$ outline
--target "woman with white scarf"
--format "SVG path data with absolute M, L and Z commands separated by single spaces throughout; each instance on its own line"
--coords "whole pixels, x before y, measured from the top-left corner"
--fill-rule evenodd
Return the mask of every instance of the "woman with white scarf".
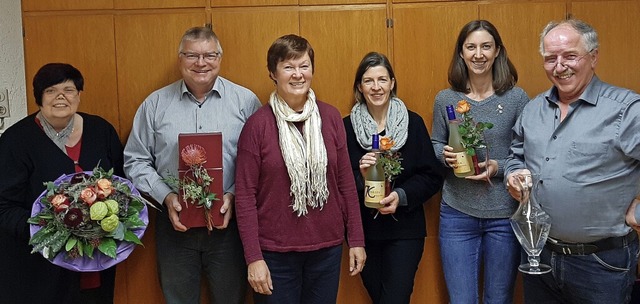
M 440 173 L 440 165 L 435 155 L 427 129 L 421 117 L 417 114 L 408 110 L 402 101 L 396 97 L 396 79 L 390 63 L 385 55 L 373 52 L 363 58 L 357 70 L 353 86 L 356 102 L 349 116 L 344 119 L 351 164 L 360 197 L 361 213 L 367 247 L 368 264 L 361 274 L 362 280 L 373 303 L 409 303 L 418 266 L 422 256 L 426 234 L 426 223 L 423 204 L 441 189 L 443 178 Z M 379 208 L 375 209 L 364 206 L 364 177 L 368 168 L 376 163 L 375 155 L 372 151 L 372 133 L 391 140 L 395 142 L 389 151 L 400 154 L 403 170 L 395 178 L 390 194 L 381 200 Z
M 314 51 L 306 39 L 296 35 L 286 35 L 277 39 L 268 50 L 267 63 L 270 77 L 277 85 L 268 103 L 251 116 L 245 125 L 239 138 L 236 171 L 236 208 L 238 225 L 248 267 L 248 281 L 253 289 L 255 303 L 336 303 L 343 243 L 346 234 L 349 251 L 349 271 L 352 276 L 360 273 L 365 263 L 364 238 L 359 213 L 356 189 L 350 168 L 344 128 L 338 111 L 335 107 L 317 100 L 311 86 L 314 64 Z

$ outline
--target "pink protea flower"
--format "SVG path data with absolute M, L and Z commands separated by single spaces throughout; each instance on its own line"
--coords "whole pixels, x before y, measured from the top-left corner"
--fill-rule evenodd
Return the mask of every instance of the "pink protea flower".
M 181 157 L 185 164 L 191 167 L 192 166 L 201 165 L 206 162 L 206 153 L 205 149 L 201 146 L 196 144 L 191 144 L 184 147 L 181 152 Z

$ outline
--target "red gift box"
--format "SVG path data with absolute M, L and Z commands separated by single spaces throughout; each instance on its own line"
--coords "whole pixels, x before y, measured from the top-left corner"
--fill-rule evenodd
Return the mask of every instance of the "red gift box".
M 222 135 L 219 131 L 214 133 L 197 133 L 179 134 L 178 139 L 179 155 L 178 176 L 181 181 L 186 177 L 194 178 L 189 166 L 181 156 L 181 152 L 187 146 L 192 145 L 199 146 L 204 149 L 204 156 L 206 160 L 203 165 L 209 175 L 212 179 L 209 189 L 210 193 L 215 193 L 217 200 L 213 201 L 211 209 L 208 213 L 212 224 L 216 226 L 222 225 L 224 221 L 224 215 L 219 211 L 223 204 L 223 179 L 222 156 Z M 207 227 L 207 213 L 204 206 L 195 204 L 190 199 L 184 202 L 182 194 L 182 189 L 178 189 L 179 199 L 182 206 L 182 210 L 179 215 L 181 223 L 188 228 L 199 227 Z

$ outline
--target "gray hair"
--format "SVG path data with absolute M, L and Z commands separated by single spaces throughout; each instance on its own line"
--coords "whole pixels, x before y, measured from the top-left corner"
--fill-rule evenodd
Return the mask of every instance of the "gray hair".
M 215 41 L 217 45 L 218 51 L 222 56 L 223 51 L 221 45 L 217 36 L 210 27 L 194 27 L 187 30 L 182 37 L 179 47 L 179 53 L 183 51 L 184 45 L 187 41 L 201 41 L 199 40 L 211 41 L 211 40 Z
M 585 49 L 589 52 L 599 48 L 599 44 L 597 32 L 595 30 L 592 26 L 581 20 L 577 19 L 569 19 L 558 22 L 552 21 L 546 25 L 542 32 L 540 36 L 540 41 L 539 50 L 541 55 L 544 55 L 544 39 L 549 32 L 555 28 L 561 25 L 568 25 L 579 33 L 582 39 Z

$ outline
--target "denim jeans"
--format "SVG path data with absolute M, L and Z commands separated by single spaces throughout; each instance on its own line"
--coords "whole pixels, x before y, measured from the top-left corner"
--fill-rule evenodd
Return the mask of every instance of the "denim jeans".
M 337 298 L 342 252 L 342 245 L 340 245 L 308 252 L 283 252 L 263 251 L 263 257 L 269 269 L 273 285 L 272 295 L 265 295 L 254 293 L 254 304 L 280 304 L 289 303 L 294 304 L 298 303 L 311 304 L 335 304 Z
M 366 265 L 361 274 L 362 281 L 371 299 L 373 304 L 409 304 L 414 285 L 414 279 L 424 250 L 425 238 L 417 239 L 383 240 L 366 240 L 366 248 L 367 258 Z
M 520 261 L 520 246 L 513 232 L 508 218 L 496 219 L 486 219 L 470 216 L 451 207 L 443 201 L 440 207 L 440 227 L 439 236 L 441 255 L 445 279 L 451 304 L 468 304 L 479 303 L 479 277 L 482 269 L 484 275 L 483 304 L 502 303 L 512 303 L 514 288 L 517 272 L 517 267 Z
M 195 304 L 200 303 L 201 276 L 204 271 L 207 278 L 211 303 L 244 303 L 247 285 L 247 274 L 242 245 L 235 220 L 230 221 L 228 228 L 222 230 L 214 229 L 210 232 L 205 228 L 192 228 L 184 232 L 175 231 L 166 215 L 158 214 L 156 224 L 157 260 L 158 272 L 163 293 L 167 304 Z
M 614 303 L 618 304 L 629 303 L 634 282 L 638 257 L 638 241 L 636 240 L 620 248 L 603 251 L 588 255 L 562 255 L 545 248 L 541 255 L 541 263 L 552 266 L 552 272 L 544 275 L 523 275 L 525 300 L 526 304 L 539 303 L 574 303 L 587 304 Z M 523 261 L 527 259 L 523 251 Z

